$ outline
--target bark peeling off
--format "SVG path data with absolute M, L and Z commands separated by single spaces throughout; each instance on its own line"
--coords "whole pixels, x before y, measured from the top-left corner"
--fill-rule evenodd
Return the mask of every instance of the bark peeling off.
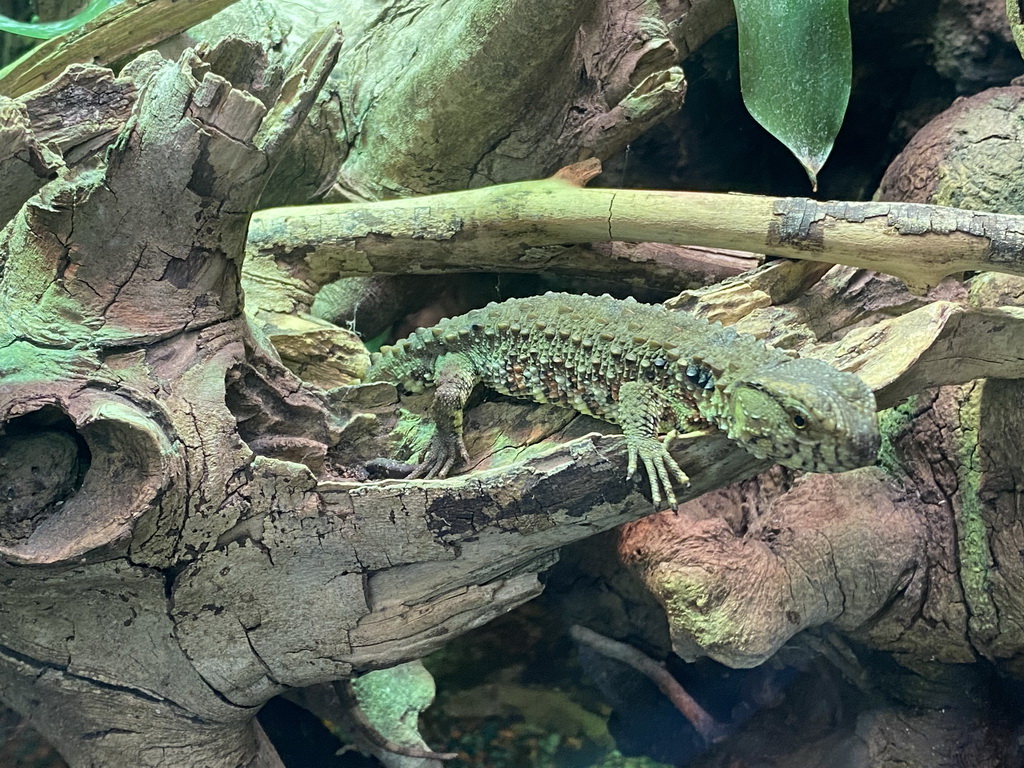
M 912 203 L 867 203 L 835 202 L 825 203 L 804 199 L 788 199 L 777 202 L 773 211 L 777 218 L 769 228 L 767 244 L 769 248 L 782 247 L 814 252 L 824 252 L 827 235 L 846 224 L 863 224 L 872 219 L 880 219 L 879 226 L 894 235 L 922 239 L 916 246 L 926 248 L 934 254 L 940 254 L 942 241 L 962 250 L 977 250 L 981 259 L 992 268 L 1020 263 L 1024 245 L 1024 226 L 1017 222 L 1005 222 L 1000 226 L 974 211 L 938 207 L 923 209 Z M 922 265 L 922 276 L 917 282 L 925 288 L 935 285 L 943 277 L 956 270 L 956 260 L 951 254 L 948 265 Z M 928 249 L 928 240 L 936 240 L 935 247 Z M 971 244 L 980 240 L 981 246 Z
M 553 261 L 551 248 L 609 238 L 762 247 L 778 217 L 774 199 L 580 188 L 595 163 L 551 179 L 429 198 L 263 213 L 253 231 L 251 274 L 263 280 L 272 321 L 253 325 L 242 311 L 240 276 L 246 225 L 266 183 L 314 103 L 342 47 L 338 31 L 317 35 L 282 69 L 239 40 L 183 53 L 175 63 L 147 54 L 122 70 L 133 85 L 131 115 L 103 161 L 72 161 L 22 208 L 0 236 L 0 420 L 0 460 L 12 495 L 0 508 L 0 693 L 61 747 L 74 766 L 156 766 L 280 766 L 253 716 L 276 693 L 407 661 L 535 596 L 560 546 L 652 512 L 642 487 L 626 484 L 623 440 L 591 420 L 530 405 L 489 401 L 466 412 L 473 471 L 440 481 L 369 483 L 364 461 L 398 447 L 410 459 L 422 434 L 400 411 L 417 405 L 384 384 L 319 391 L 288 371 L 266 337 L 305 333 L 289 361 L 300 366 L 316 343 L 354 350 L 356 340 L 312 320 L 285 322 L 343 270 L 442 272 L 490 253 L 524 271 Z M 916 500 L 875 471 L 803 479 L 743 532 L 712 520 L 695 497 L 765 468 L 722 435 L 678 442 L 673 451 L 694 482 L 685 491 L 691 513 L 635 524 L 672 534 L 659 540 L 668 554 L 694 555 L 681 563 L 639 546 L 627 547 L 673 613 L 675 645 L 694 656 L 706 646 L 729 663 L 754 664 L 799 628 L 827 621 L 899 656 L 964 662 L 981 654 L 1018 663 L 1020 650 L 1008 636 L 1020 624 L 1015 579 L 987 571 L 1018 548 L 1016 475 L 983 474 L 1001 436 L 991 414 L 942 434 L 982 469 L 959 477 L 949 461 L 924 456 Z M 388 91 L 398 61 L 370 42 L 418 19 L 433 21 L 394 43 L 408 52 L 466 1 L 441 4 L 363 6 L 366 35 L 345 49 L 344 73 L 379 67 L 331 95 L 343 112 L 352 188 L 405 189 L 403 161 L 422 185 L 471 184 L 597 151 L 578 142 L 614 111 L 614 129 L 591 136 L 603 152 L 678 101 L 683 86 L 653 4 L 618 5 L 474 4 L 510 14 L 491 26 L 483 14 L 451 24 L 469 48 L 422 47 L 432 66 L 458 62 L 459 89 L 421 78 L 427 141 L 409 116 L 413 76 Z M 788 264 L 750 276 L 715 309 L 767 334 L 782 311 L 799 321 L 783 343 L 868 373 L 890 398 L 929 378 L 1018 372 L 1022 350 L 992 341 L 1020 320 L 1013 311 L 943 302 L 830 344 L 818 342 L 893 306 L 850 309 L 869 277 Z M 822 257 L 919 276 L 918 251 L 889 262 L 894 247 L 942 235 L 895 235 L 887 218 L 858 211 L 863 224 L 821 228 Z M 588 96 L 577 115 L 558 100 L 527 130 L 510 130 L 541 86 Z M 530 56 L 518 24 L 542 16 L 554 21 L 534 67 L 515 68 Z M 959 264 L 983 264 L 985 240 L 945 228 Z M 992 496 L 1000 515 L 963 506 L 956 489 L 977 487 Z M 343 381 L 365 360 L 358 355 L 316 373 L 324 383 Z M 855 289 L 831 325 L 819 307 L 851 285 Z M 522 103 L 499 104 L 493 88 L 506 76 Z M 676 263 L 662 250 L 659 261 L 635 270 L 666 275 Z M 479 117 L 483 105 L 502 118 L 469 125 L 462 102 Z M 617 266 L 595 249 L 590 269 L 614 275 Z M 1016 228 L 1018 220 L 976 214 L 985 227 Z M 729 568 L 696 565 L 702 545 Z M 898 338 L 903 348 L 894 369 L 882 365 Z M 583 53 L 601 63 L 558 68 Z M 820 279 L 804 300 L 776 307 Z M 991 390 L 1000 409 L 1017 393 Z M 944 255 L 924 271 L 954 264 Z M 439 130 L 463 120 L 465 133 Z M 798 242 L 778 250 L 800 256 Z
M 114 138 L 127 120 L 137 96 L 134 83 L 129 78 L 117 77 L 107 68 L 93 65 L 73 64 L 57 78 L 16 100 L 26 105 L 35 137 L 58 148 L 67 163 L 76 164 L 105 148 Z
M 0 293 L 5 322 L 0 329 L 0 460 L 15 498 L 5 500 L 0 528 L 3 580 L 0 645 L 4 697 L 49 736 L 73 765 L 281 766 L 246 705 L 234 705 L 210 683 L 220 681 L 201 656 L 188 657 L 195 643 L 184 618 L 171 614 L 181 579 L 180 602 L 187 606 L 192 568 L 204 552 L 257 554 L 273 568 L 267 552 L 252 546 L 267 519 L 285 518 L 273 547 L 282 581 L 262 594 L 284 594 L 297 605 L 319 584 L 322 617 L 334 603 L 352 627 L 365 606 L 361 574 L 340 575 L 329 559 L 303 570 L 314 553 L 289 544 L 289 519 L 316 512 L 310 466 L 259 455 L 296 452 L 289 440 L 300 429 L 309 465 L 320 466 L 342 427 L 321 392 L 307 393 L 242 317 L 237 277 L 248 215 L 274 164 L 326 77 L 340 41 L 330 30 L 301 52 L 293 68 L 275 77 L 260 54 L 229 56 L 224 48 L 210 51 L 211 60 L 231 78 L 212 72 L 192 50 L 170 63 L 149 55 L 125 69 L 143 83 L 131 118 L 103 165 L 88 169 L 72 165 L 24 206 L 0 239 L 5 266 Z M 272 661 L 271 672 L 290 682 L 345 673 L 345 664 L 327 667 L 308 642 L 309 632 L 285 650 L 270 617 L 249 613 L 244 651 Z M 239 436 L 255 402 L 261 427 L 281 438 L 251 449 Z M 314 613 L 281 612 L 282 620 L 309 631 Z M 212 624 L 217 599 L 210 594 L 197 611 Z M 260 99 L 242 90 L 248 76 L 261 81 Z M 241 672 L 224 687 L 233 691 L 248 682 Z
M 118 345 L 161 339 L 188 327 L 200 327 L 233 316 L 239 310 L 236 268 L 228 261 L 226 249 L 239 249 L 244 239 L 245 216 L 237 216 L 234 225 L 213 228 L 194 215 L 210 206 L 204 200 L 203 164 L 195 165 L 199 154 L 209 149 L 196 133 L 190 114 L 190 94 L 200 84 L 192 78 L 191 67 L 200 62 L 185 59 L 155 75 L 142 97 L 143 113 L 163 114 L 168 123 L 157 127 L 143 116 L 111 156 L 107 178 L 92 172 L 61 178 L 24 207 L 0 247 L 41 254 L 43 258 L 6 277 L 0 301 L 9 318 L 8 333 L 52 346 L 79 343 Z M 199 281 L 198 294 L 181 290 L 189 280 Z M 146 302 L 155 302 L 165 310 L 158 313 L 143 310 Z M 96 223 L 113 220 L 119 224 L 114 230 Z M 73 318 L 77 324 L 68 329 L 67 318 Z M 57 281 L 64 282 L 64 290 L 56 290 Z M 209 137 L 214 144 L 227 139 Z M 61 280 L 70 272 L 74 280 Z
M 0 175 L 4 180 L 6 189 L 0 208 L 0 225 L 5 224 L 17 213 L 23 202 L 54 177 L 61 166 L 60 158 L 34 135 L 30 123 L 28 112 L 24 105 L 0 96 Z M 0 261 L 0 272 L 3 265 Z
M 527 600 L 541 589 L 535 573 L 552 565 L 558 546 L 649 512 L 649 501 L 625 484 L 622 438 L 597 439 L 585 420 L 546 426 L 520 406 L 503 406 L 483 430 L 469 413 L 470 441 L 485 472 L 436 483 L 341 483 L 340 478 L 365 479 L 361 457 L 382 454 L 383 434 L 396 423 L 394 391 L 380 385 L 326 393 L 298 381 L 242 313 L 238 277 L 247 214 L 325 79 L 340 41 L 331 30 L 300 51 L 291 69 L 277 74 L 257 52 L 233 41 L 200 55 L 188 50 L 174 63 L 147 54 L 124 69 L 140 88 L 131 117 L 103 164 L 86 169 L 73 164 L 24 206 L 3 234 L 0 411 L 7 429 L 1 454 L 19 497 L 4 509 L 5 570 L 23 581 L 1 595 L 0 661 L 13 680 L 2 688 L 6 699 L 49 733 L 74 765 L 132 765 L 155 737 L 167 749 L 144 757 L 155 765 L 273 765 L 276 758 L 251 719 L 255 708 L 279 692 L 409 660 Z M 731 479 L 751 470 L 750 456 L 723 440 L 680 446 L 689 467 L 717 467 Z M 53 473 L 37 482 L 30 459 L 48 451 Z M 706 471 L 691 492 L 697 493 L 718 481 Z M 546 438 L 569 441 L 553 450 L 535 445 Z M 31 557 L 39 569 L 17 571 Z

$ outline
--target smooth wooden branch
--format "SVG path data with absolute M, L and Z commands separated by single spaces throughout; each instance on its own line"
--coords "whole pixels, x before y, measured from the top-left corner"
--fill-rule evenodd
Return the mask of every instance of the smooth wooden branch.
M 690 723 L 707 744 L 722 738 L 725 728 L 711 715 L 685 690 L 668 670 L 663 662 L 659 662 L 627 644 L 611 639 L 580 625 L 574 625 L 570 630 L 570 636 L 578 642 L 588 646 L 603 655 L 629 665 L 650 679 Z
M 867 268 L 896 275 L 917 291 L 936 285 L 945 276 L 968 270 L 996 271 L 1024 276 L 1024 217 L 920 204 L 868 202 L 820 202 L 808 199 L 688 192 L 586 188 L 557 175 L 551 178 L 438 195 L 370 203 L 268 209 L 253 215 L 248 244 L 249 260 L 274 259 L 279 271 L 312 288 L 342 276 L 388 273 L 475 271 L 535 271 L 549 265 L 537 261 L 539 247 L 599 241 L 653 242 L 725 248 Z M 266 267 L 253 266 L 254 272 L 266 272 Z

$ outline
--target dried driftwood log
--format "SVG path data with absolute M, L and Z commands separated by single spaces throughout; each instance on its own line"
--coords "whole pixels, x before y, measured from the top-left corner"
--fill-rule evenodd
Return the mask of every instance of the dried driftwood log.
M 606 270 L 601 253 L 625 260 L 634 281 L 670 275 L 680 252 L 611 246 L 589 252 L 566 247 L 593 240 L 709 243 L 886 269 L 923 288 L 954 269 L 1021 269 L 1020 218 L 887 203 L 820 206 L 808 201 L 585 189 L 595 164 L 575 166 L 551 179 L 435 197 L 261 214 L 249 233 L 249 217 L 340 55 L 338 32 L 315 35 L 287 69 L 269 64 L 258 47 L 236 41 L 187 50 L 172 62 L 147 53 L 115 77 L 93 66 L 67 72 L 47 93 L 79 85 L 110 121 L 82 120 L 78 130 L 56 139 L 65 157 L 42 145 L 34 110 L 49 97 L 36 91 L 0 106 L 11 118 L 0 162 L 19 173 L 0 206 L 11 218 L 0 239 L 0 574 L 0 694 L 53 741 L 73 765 L 274 766 L 281 763 L 253 718 L 261 703 L 280 693 L 410 661 L 534 596 L 560 546 L 653 512 L 638 486 L 624 483 L 624 447 L 607 426 L 555 408 L 487 401 L 467 414 L 472 470 L 444 481 L 366 483 L 362 462 L 384 454 L 401 417 L 393 387 L 350 387 L 366 360 L 355 336 L 322 320 L 302 316 L 323 286 L 352 272 L 446 269 L 485 242 L 494 259 L 473 269 L 534 268 L 558 257 L 570 271 Z M 974 487 L 935 478 L 935 492 L 908 503 L 878 470 L 804 481 L 744 540 L 693 499 L 766 469 L 719 436 L 681 446 L 677 458 L 692 477 L 685 516 L 634 524 L 626 556 L 643 571 L 673 618 L 673 638 L 681 654 L 710 653 L 737 665 L 764 659 L 799 628 L 829 621 L 911 660 L 941 646 L 942 660 L 1015 659 L 1019 650 L 995 619 L 1013 603 L 1015 571 L 991 581 L 980 549 L 964 550 L 981 528 L 933 530 L 922 524 L 923 508 L 970 489 L 998 489 L 999 509 L 1009 510 L 1017 484 L 1000 463 Z M 965 384 L 980 376 L 1019 378 L 1024 370 L 1020 311 L 980 296 L 973 304 L 954 292 L 930 302 L 855 269 L 787 261 L 678 301 L 864 376 L 886 406 L 937 384 L 967 385 L 950 401 L 919 399 L 914 421 L 985 396 L 998 413 L 1016 392 L 1007 383 Z M 620 27 L 629 54 L 598 72 L 602 104 L 550 139 L 556 155 L 578 157 L 587 130 L 614 148 L 630 140 L 632 127 L 607 116 L 632 108 L 652 121 L 682 96 L 662 29 L 640 42 L 637 23 Z M 434 190 L 435 178 L 414 179 L 397 164 L 412 157 L 419 169 L 434 167 L 383 143 L 335 174 L 351 195 Z M 481 185 L 524 168 L 513 151 L 488 153 L 475 135 L 476 161 L 443 171 L 452 186 Z M 686 619 L 692 607 L 759 616 L 755 631 L 713 636 Z M 950 631 L 895 634 L 917 607 Z M 762 575 L 765 592 L 738 595 L 729 566 Z M 787 557 L 827 563 L 781 589 Z M 1016 524 L 1008 510 L 992 560 L 1012 552 Z M 1001 441 L 1019 433 L 1012 420 L 979 423 Z M 967 456 L 986 462 L 1009 454 L 979 441 Z M 954 580 L 954 551 L 971 551 L 967 579 Z M 829 517 L 807 509 L 807 495 L 836 501 Z M 681 572 L 660 543 L 686 553 L 693 570 Z M 692 566 L 695 542 L 712 554 L 706 566 Z M 894 594 L 896 612 L 865 628 Z M 366 131 L 398 118 L 366 113 Z M 527 212 L 532 241 L 511 226 Z M 368 92 L 345 95 L 370 109 Z M 567 3 L 565 25 L 580 23 Z M 871 504 L 850 506 L 853 493 Z

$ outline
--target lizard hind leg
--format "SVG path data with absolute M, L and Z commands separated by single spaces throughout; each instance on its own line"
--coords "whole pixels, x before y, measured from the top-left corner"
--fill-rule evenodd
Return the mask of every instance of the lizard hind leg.
M 436 388 L 431 407 L 431 417 L 433 424 L 433 433 L 421 463 L 408 475 L 407 479 L 430 479 L 446 477 L 459 462 L 466 463 L 469 459 L 463 438 L 463 409 L 478 379 L 475 367 L 470 359 L 463 353 L 451 353 L 438 357 L 434 367 L 434 378 Z

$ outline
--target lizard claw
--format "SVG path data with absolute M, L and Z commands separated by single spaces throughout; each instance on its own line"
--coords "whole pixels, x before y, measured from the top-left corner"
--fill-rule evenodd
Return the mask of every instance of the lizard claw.
M 462 437 L 458 435 L 445 436 L 439 431 L 435 431 L 426 450 L 423 461 L 412 472 L 407 475 L 406 479 L 437 479 L 447 477 L 453 468 L 459 463 L 468 463 L 469 457 Z
M 668 451 L 668 447 L 675 436 L 675 432 L 670 432 L 662 442 L 654 437 L 627 439 L 627 454 L 628 460 L 627 479 L 632 478 L 635 473 L 638 461 L 642 462 L 647 473 L 651 491 L 652 503 L 660 510 L 663 491 L 668 508 L 674 509 L 678 506 L 673 487 L 673 478 L 680 485 L 689 484 L 689 478 Z

